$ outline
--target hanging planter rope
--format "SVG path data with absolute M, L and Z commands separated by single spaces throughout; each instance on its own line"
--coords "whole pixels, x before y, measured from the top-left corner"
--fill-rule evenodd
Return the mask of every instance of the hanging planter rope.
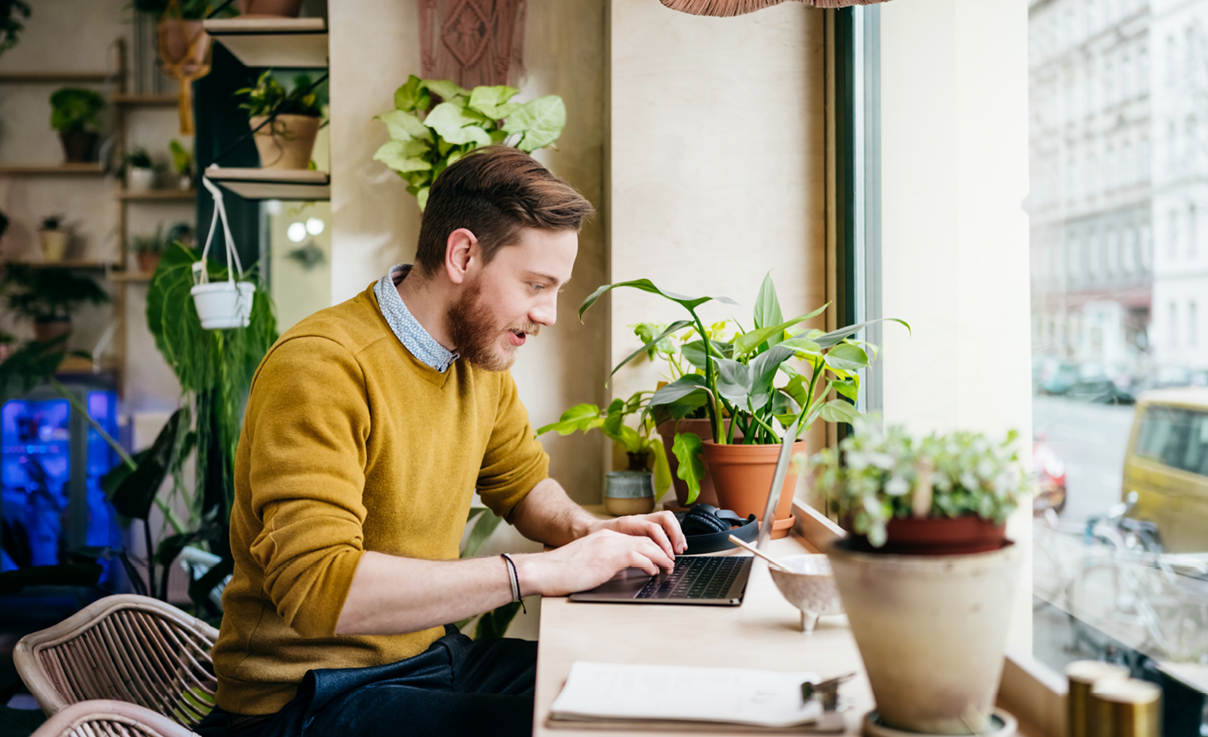
M 164 73 L 179 81 L 178 106 L 181 135 L 191 135 L 195 132 L 192 106 L 192 82 L 209 74 L 211 67 L 211 38 L 204 30 L 202 20 L 185 20 L 178 0 L 171 0 L 159 22 L 157 31 L 159 48 Z
M 236 280 L 236 273 L 243 277 L 243 270 L 229 225 L 222 191 L 204 175 L 201 180 L 203 185 L 214 197 L 214 213 L 200 261 L 192 265 L 194 287 L 191 292 L 203 329 L 243 328 L 249 325 L 255 290 L 255 286 L 252 282 Z M 209 282 L 208 254 L 220 220 L 224 237 L 228 277 L 226 281 L 213 283 Z
M 664 6 L 677 11 L 700 16 L 729 17 L 747 14 L 780 4 L 787 0 L 660 0 Z M 826 9 L 841 8 L 856 5 L 867 5 L 880 3 L 888 0 L 797 0 L 818 8 Z

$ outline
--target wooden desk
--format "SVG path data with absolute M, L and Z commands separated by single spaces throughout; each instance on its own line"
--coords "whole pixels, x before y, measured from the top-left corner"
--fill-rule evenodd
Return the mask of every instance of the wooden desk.
M 765 563 L 756 560 L 743 604 L 739 607 L 675 606 L 573 603 L 564 598 L 542 601 L 535 708 L 535 736 L 562 737 L 602 734 L 597 730 L 550 729 L 546 724 L 551 705 L 564 684 L 572 663 L 578 660 L 619 663 L 738 667 L 783 671 L 814 671 L 824 678 L 855 671 L 860 675 L 842 686 L 841 694 L 854 705 L 846 714 L 847 735 L 860 735 L 859 721 L 874 704 L 856 645 L 844 616 L 822 617 L 812 635 L 800 631 L 800 611 L 783 599 L 771 579 Z M 798 538 L 791 537 L 771 542 L 770 551 L 773 555 L 789 555 L 810 552 Z M 669 733 L 632 731 L 625 734 L 647 734 L 665 736 Z M 736 727 L 732 734 L 751 734 Z

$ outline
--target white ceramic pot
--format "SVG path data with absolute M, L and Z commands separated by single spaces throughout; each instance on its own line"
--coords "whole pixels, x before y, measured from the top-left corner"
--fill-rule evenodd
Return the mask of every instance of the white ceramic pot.
M 69 244 L 69 233 L 65 230 L 39 230 L 38 235 L 44 261 L 48 263 L 63 261 Z
M 971 733 L 964 719 L 971 708 L 984 715 L 992 711 L 1001 676 L 1008 625 L 1022 557 L 1020 549 L 1011 544 L 998 551 L 968 555 L 935 556 L 878 554 L 852 551 L 839 540 L 827 550 L 842 601 L 869 678 L 881 722 L 896 729 L 935 735 Z
M 779 561 L 789 566 L 792 570 L 786 571 L 769 565 L 769 571 L 777 588 L 786 599 L 801 611 L 801 625 L 803 632 L 809 633 L 813 631 L 820 616 L 835 615 L 844 613 L 835 583 L 832 568 L 826 555 L 815 554 L 784 557 L 778 557 Z
M 130 167 L 127 172 L 127 186 L 129 191 L 136 192 L 144 192 L 154 188 L 156 175 L 154 169 L 138 167 Z
M 191 292 L 203 329 L 216 329 L 241 328 L 249 325 L 255 287 L 252 283 L 223 281 L 193 286 Z

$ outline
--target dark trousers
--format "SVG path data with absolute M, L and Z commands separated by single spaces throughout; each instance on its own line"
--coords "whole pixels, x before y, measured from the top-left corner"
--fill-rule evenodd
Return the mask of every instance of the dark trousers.
M 472 641 L 450 626 L 445 634 L 420 655 L 393 664 L 364 668 L 311 670 L 305 676 L 294 699 L 276 714 L 258 721 L 216 709 L 194 730 L 202 737 L 299 737 L 303 735 L 353 737 L 398 734 L 410 737 L 490 734 L 494 737 L 532 735 L 537 643 L 512 639 Z

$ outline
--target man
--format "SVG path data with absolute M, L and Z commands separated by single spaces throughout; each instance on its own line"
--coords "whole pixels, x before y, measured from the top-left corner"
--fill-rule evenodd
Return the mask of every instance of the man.
M 580 225 L 594 210 L 578 193 L 517 148 L 488 147 L 453 164 L 434 182 L 424 215 L 414 267 L 400 266 L 357 297 L 307 318 L 283 335 L 264 358 L 253 383 L 236 459 L 231 538 L 236 570 L 224 594 L 225 616 L 214 654 L 219 706 L 198 729 L 204 735 L 321 735 L 531 734 L 536 643 L 512 640 L 473 643 L 446 625 L 529 595 L 561 595 L 599 585 L 623 568 L 669 569 L 686 544 L 673 515 L 665 513 L 603 521 L 583 512 L 548 475 L 548 458 L 537 441 L 508 370 L 519 347 L 555 321 L 557 294 L 571 277 Z M 475 488 L 487 505 L 529 538 L 556 548 L 540 554 L 458 560 L 459 543 Z

